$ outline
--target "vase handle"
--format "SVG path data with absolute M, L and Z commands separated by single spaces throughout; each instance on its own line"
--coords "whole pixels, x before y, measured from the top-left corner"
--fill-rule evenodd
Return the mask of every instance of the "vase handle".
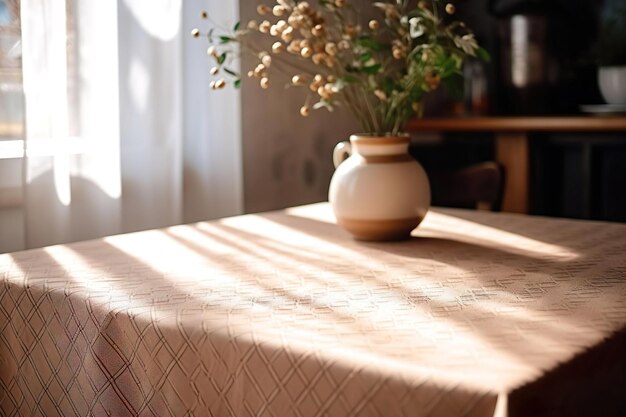
M 351 143 L 348 141 L 343 141 L 338 143 L 335 147 L 333 151 L 333 161 L 335 168 L 336 168 L 351 155 L 352 152 L 351 147 Z

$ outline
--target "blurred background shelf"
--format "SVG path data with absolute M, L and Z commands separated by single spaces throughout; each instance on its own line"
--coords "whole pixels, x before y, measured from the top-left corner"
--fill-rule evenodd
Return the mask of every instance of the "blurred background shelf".
M 495 159 L 504 166 L 506 182 L 502 207 L 504 211 L 535 214 L 618 221 L 626 221 L 626 128 L 626 116 L 584 116 L 452 117 L 413 119 L 406 129 L 419 139 L 412 146 L 413 155 L 429 170 L 438 169 L 444 154 L 448 168 L 460 165 Z M 431 132 L 439 135 L 439 141 L 425 143 L 418 138 Z

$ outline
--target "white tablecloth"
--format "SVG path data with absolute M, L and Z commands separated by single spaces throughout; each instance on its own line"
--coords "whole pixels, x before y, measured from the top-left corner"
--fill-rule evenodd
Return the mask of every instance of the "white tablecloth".
M 454 210 L 433 209 L 409 241 L 390 243 L 357 243 L 335 225 L 327 203 L 276 212 L 244 216 L 0 255 L 0 415 L 5 416 L 371 416 L 462 416 L 547 415 L 574 410 L 584 413 L 589 401 L 609 414 L 624 407 L 624 343 L 623 330 L 626 325 L 626 225 Z

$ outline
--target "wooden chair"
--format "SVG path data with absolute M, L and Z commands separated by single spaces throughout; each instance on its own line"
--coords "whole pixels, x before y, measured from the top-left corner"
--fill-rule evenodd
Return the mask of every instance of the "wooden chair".
M 504 189 L 504 168 L 496 162 L 488 161 L 452 171 L 434 171 L 429 173 L 432 197 L 432 205 L 462 208 L 471 208 L 485 210 L 500 211 Z

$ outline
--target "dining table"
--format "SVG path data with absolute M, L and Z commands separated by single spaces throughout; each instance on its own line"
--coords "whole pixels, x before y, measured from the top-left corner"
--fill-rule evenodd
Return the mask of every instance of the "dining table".
M 408 240 L 389 242 L 356 241 L 336 224 L 330 205 L 322 203 L 105 237 L 0 255 L 0 416 L 348 417 L 461 417 L 626 416 L 626 224 L 433 207 Z

